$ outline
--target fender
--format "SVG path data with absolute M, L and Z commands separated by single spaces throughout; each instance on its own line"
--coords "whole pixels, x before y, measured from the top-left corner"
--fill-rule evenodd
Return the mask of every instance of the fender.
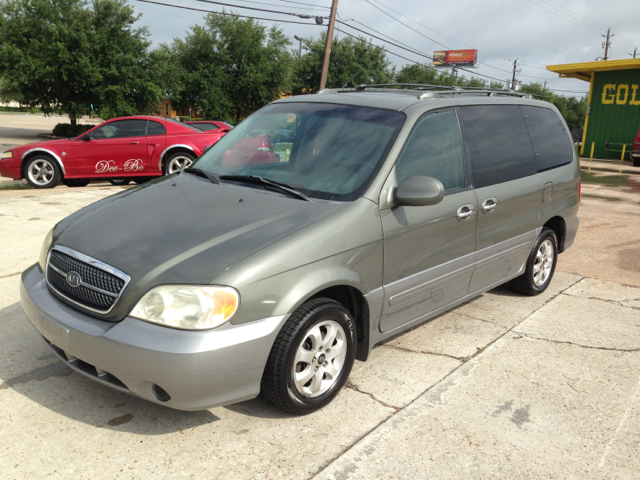
M 24 152 L 20 158 L 22 161 L 28 155 L 33 152 L 43 152 L 48 154 L 54 158 L 58 163 L 62 171 L 63 175 L 67 173 L 66 172 L 63 164 L 60 158 L 57 154 L 50 150 L 42 147 L 37 147 Z
M 162 160 L 167 152 L 172 149 L 175 148 L 180 147 L 185 148 L 192 151 L 193 152 L 198 156 L 199 156 L 196 150 L 192 147 L 188 145 L 184 144 L 173 144 L 165 149 L 161 154 L 159 158 L 158 169 L 158 170 L 162 172 Z

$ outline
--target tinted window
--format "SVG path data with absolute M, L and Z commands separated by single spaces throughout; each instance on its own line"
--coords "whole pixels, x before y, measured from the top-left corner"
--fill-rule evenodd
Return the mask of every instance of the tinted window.
M 215 130 L 219 128 L 219 127 L 214 124 L 200 123 L 196 123 L 198 124 L 191 124 L 189 125 L 203 131 Z
M 123 120 L 109 123 L 103 126 L 98 128 L 92 132 L 92 138 L 97 140 L 102 139 L 112 139 L 130 137 L 144 136 L 146 131 L 147 124 L 147 120 Z
M 163 135 L 167 133 L 165 128 L 161 123 L 153 121 L 149 121 L 149 123 L 147 131 L 147 136 L 159 135 Z
M 396 175 L 398 183 L 411 176 L 419 175 L 432 177 L 441 180 L 446 190 L 465 187 L 464 161 L 459 129 L 456 115 L 454 111 L 448 111 L 428 115 L 420 120 L 412 132 L 398 161 L 396 168 Z
M 535 174 L 536 170 L 535 158 L 528 130 L 522 113 L 517 105 L 462 106 L 459 110 L 466 130 L 474 173 L 474 183 L 477 188 L 500 183 Z
M 573 150 L 572 139 L 557 114 L 553 110 L 541 107 L 525 106 L 521 106 L 522 113 L 524 114 L 526 123 L 529 129 L 536 157 L 537 170 L 540 171 L 571 163 L 573 156 Z

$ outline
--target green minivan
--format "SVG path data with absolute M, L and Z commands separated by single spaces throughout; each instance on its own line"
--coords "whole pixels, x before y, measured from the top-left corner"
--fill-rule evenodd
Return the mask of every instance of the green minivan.
M 281 99 L 250 115 L 187 169 L 114 195 L 74 213 L 56 225 L 44 241 L 39 261 L 22 274 L 21 301 L 27 316 L 55 354 L 71 368 L 103 384 L 176 409 L 197 410 L 250 399 L 261 393 L 276 406 L 298 415 L 312 412 L 331 402 L 345 384 L 355 360 L 366 361 L 373 346 L 508 281 L 525 296 L 542 293 L 552 280 L 558 254 L 573 244 L 578 226 L 580 170 L 567 125 L 555 106 L 509 90 L 426 86 L 374 85 Z

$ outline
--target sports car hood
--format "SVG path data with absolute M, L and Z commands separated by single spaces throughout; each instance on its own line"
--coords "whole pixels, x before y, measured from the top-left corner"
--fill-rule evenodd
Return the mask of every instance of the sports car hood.
M 64 219 L 54 229 L 53 244 L 68 247 L 117 268 L 132 278 L 115 308 L 103 319 L 120 320 L 126 316 L 140 296 L 156 285 L 173 283 L 208 284 L 224 271 L 248 256 L 274 242 L 340 209 L 339 203 L 321 201 L 307 202 L 258 189 L 226 183 L 218 185 L 189 174 L 183 173 L 176 176 L 163 178 L 109 197 L 85 208 Z
M 35 148 L 51 148 L 60 147 L 67 144 L 70 144 L 74 139 L 65 138 L 65 139 L 50 140 L 40 141 L 20 146 L 12 149 L 15 151 L 19 149 L 21 151 L 26 151 Z

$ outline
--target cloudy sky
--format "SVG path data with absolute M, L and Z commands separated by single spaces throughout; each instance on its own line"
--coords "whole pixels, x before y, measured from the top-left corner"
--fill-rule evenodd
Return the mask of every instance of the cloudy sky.
M 367 35 L 371 41 L 415 62 L 430 62 L 418 53 L 407 51 L 399 47 L 410 47 L 415 51 L 430 55 L 436 50 L 473 48 L 478 50 L 478 61 L 482 63 L 473 72 L 500 80 L 510 78 L 514 60 L 518 59 L 518 79 L 525 83 L 547 81 L 547 86 L 562 94 L 576 96 L 588 91 L 588 84 L 579 80 L 563 79 L 545 69 L 545 65 L 591 61 L 604 54 L 603 37 L 609 27 L 614 34 L 610 56 L 614 59 L 629 59 L 634 47 L 638 47 L 640 56 L 640 30 L 637 25 L 639 11 L 638 0 L 493 0 L 489 1 L 451 0 L 444 2 L 429 2 L 422 0 L 339 0 L 337 17 L 348 24 L 386 40 L 382 41 Z M 240 8 L 240 6 L 298 14 L 328 16 L 331 0 L 221 0 L 215 4 L 201 0 L 156 0 L 161 3 L 209 11 L 223 11 L 278 20 L 300 21 L 304 24 L 279 23 L 287 36 L 318 37 L 325 27 L 315 26 L 315 21 L 268 12 Z M 140 24 L 148 27 L 154 44 L 169 42 L 175 37 L 182 37 L 191 25 L 203 23 L 204 12 L 181 9 L 129 0 L 136 10 L 143 15 Z M 389 54 L 390 61 L 399 66 L 410 62 L 402 58 Z M 338 29 L 357 35 L 362 34 L 338 22 Z M 270 26 L 275 22 L 263 21 L 265 25 Z M 339 38 L 345 33 L 336 32 Z

